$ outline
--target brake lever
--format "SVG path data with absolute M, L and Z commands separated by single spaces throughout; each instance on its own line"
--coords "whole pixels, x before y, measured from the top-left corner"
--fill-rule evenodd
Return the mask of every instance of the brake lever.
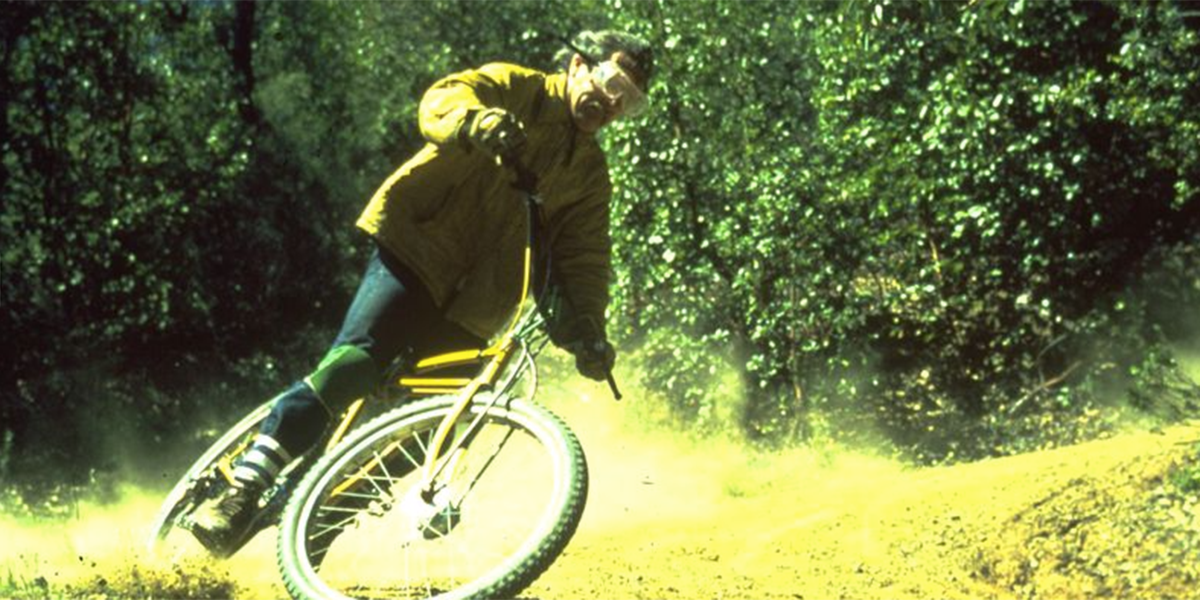
M 606 376 L 607 382 L 611 390 L 616 401 L 620 401 L 623 396 L 619 390 L 617 386 L 616 382 L 611 369 L 606 369 Z

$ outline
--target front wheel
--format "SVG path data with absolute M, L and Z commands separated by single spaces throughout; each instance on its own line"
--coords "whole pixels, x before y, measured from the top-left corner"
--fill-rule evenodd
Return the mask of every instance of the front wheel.
M 566 545 L 579 523 L 586 499 L 587 471 L 582 447 L 564 423 L 543 408 L 521 399 L 503 399 L 488 410 L 489 396 L 481 393 L 460 419 L 455 437 L 465 435 L 466 425 L 482 415 L 481 423 L 460 450 L 453 453 L 431 489 L 423 484 L 422 466 L 435 432 L 455 401 L 453 397 L 436 397 L 391 411 L 363 425 L 317 461 L 298 485 L 284 509 L 278 541 L 278 561 L 289 593 L 296 599 L 403 598 L 474 599 L 508 597 L 520 591 L 545 571 Z

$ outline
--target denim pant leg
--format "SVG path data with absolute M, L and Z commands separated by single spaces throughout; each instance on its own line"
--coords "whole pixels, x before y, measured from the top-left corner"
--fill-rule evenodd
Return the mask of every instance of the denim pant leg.
M 351 344 L 365 351 L 382 373 L 402 351 L 408 349 L 423 354 L 483 346 L 484 341 L 445 319 L 428 292 L 415 275 L 383 250 L 376 248 L 371 256 L 355 297 L 343 320 L 342 327 L 330 348 Z M 318 440 L 334 414 L 340 413 L 346 406 L 326 406 L 307 383 L 297 382 L 279 399 L 261 427 L 261 432 L 274 438 L 293 456 L 298 456 Z

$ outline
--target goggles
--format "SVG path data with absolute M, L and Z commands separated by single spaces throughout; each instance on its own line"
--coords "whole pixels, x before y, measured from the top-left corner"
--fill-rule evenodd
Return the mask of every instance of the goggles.
M 643 114 L 648 107 L 648 99 L 645 93 L 637 86 L 626 72 L 616 63 L 610 60 L 598 63 L 591 68 L 591 79 L 596 88 L 600 91 L 612 102 L 620 108 L 621 114 L 633 117 Z

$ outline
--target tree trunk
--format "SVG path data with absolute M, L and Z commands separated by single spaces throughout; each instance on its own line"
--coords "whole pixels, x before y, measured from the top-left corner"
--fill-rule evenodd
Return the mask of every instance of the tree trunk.
M 258 125 L 261 116 L 253 100 L 255 77 L 253 65 L 253 46 L 255 38 L 255 22 L 256 2 L 252 0 L 238 0 L 235 5 L 236 9 L 231 53 L 240 98 L 239 111 L 243 121 L 252 126 Z

